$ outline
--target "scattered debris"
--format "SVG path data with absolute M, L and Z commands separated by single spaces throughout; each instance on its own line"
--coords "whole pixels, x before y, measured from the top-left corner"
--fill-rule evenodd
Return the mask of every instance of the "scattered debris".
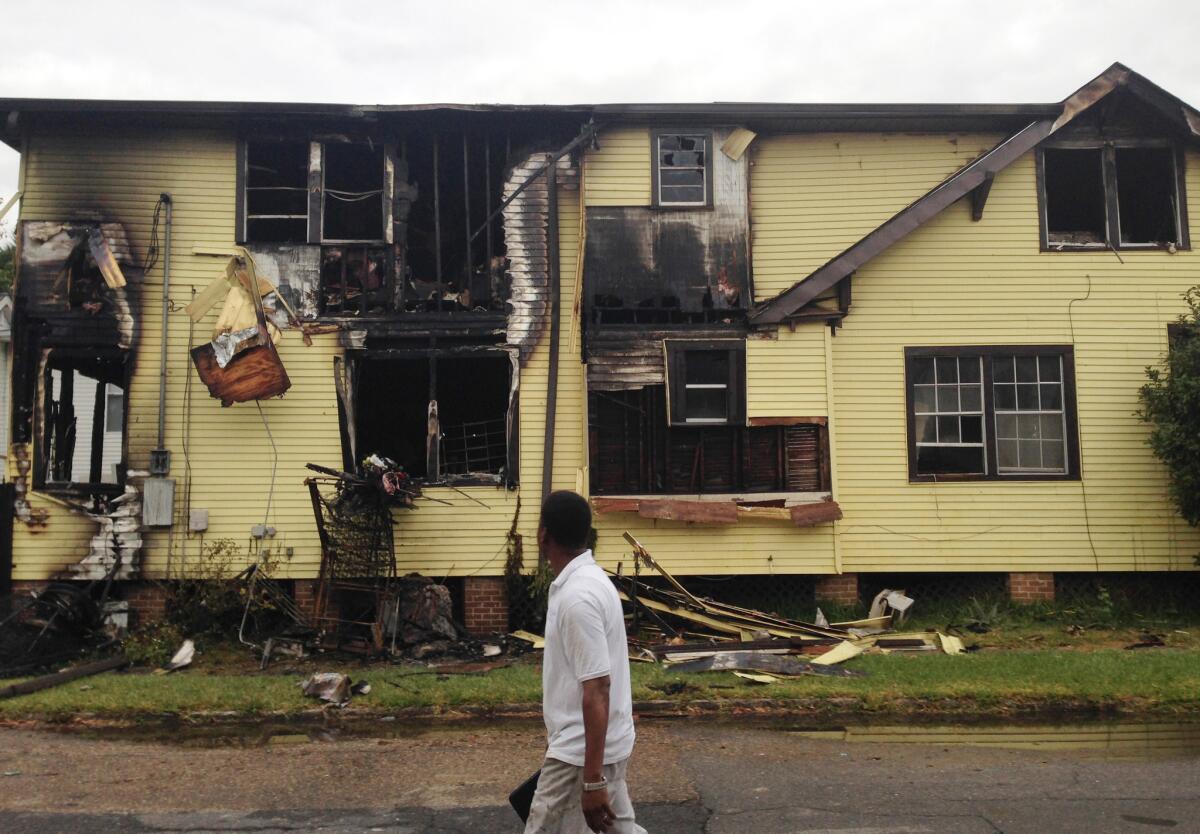
M 885 589 L 875 596 L 866 619 L 831 624 L 819 608 L 814 623 L 807 623 L 695 596 L 664 569 L 629 532 L 624 536 L 633 548 L 635 574 L 631 578 L 620 570 L 611 576 L 622 599 L 628 602 L 632 611 L 630 634 L 630 660 L 665 663 L 680 671 L 736 671 L 760 683 L 768 683 L 771 676 L 846 674 L 846 670 L 833 671 L 832 667 L 866 652 L 925 651 L 959 655 L 967 650 L 959 638 L 937 632 L 893 633 L 893 624 L 903 621 L 915 601 L 900 590 Z M 657 572 L 668 588 L 651 585 L 640 579 L 643 565 Z M 536 636 L 517 633 L 512 636 L 525 640 Z
M 64 684 L 82 678 L 122 668 L 130 664 L 128 660 L 123 654 L 86 664 L 0 688 L 0 699 L 29 694 Z
M 1125 647 L 1127 650 L 1164 647 L 1166 645 L 1163 635 L 1144 632 L 1141 636 L 1139 641 Z
M 369 693 L 371 688 L 368 682 L 362 681 L 356 683 L 352 681 L 350 677 L 342 673 L 330 672 L 315 673 L 300 684 L 303 695 L 310 697 L 314 697 L 340 708 L 346 706 L 354 695 L 365 695 Z
M 845 668 L 819 664 L 787 656 L 758 651 L 716 652 L 708 657 L 670 664 L 673 670 L 688 673 L 712 671 L 764 672 L 777 677 L 795 677 L 807 675 L 850 677 L 862 676 L 866 673 Z
M 195 651 L 195 645 L 193 640 L 187 638 L 171 659 L 160 671 L 163 673 L 169 673 L 190 665 L 194 659 Z
M 545 643 L 545 638 L 525 630 L 519 630 L 511 632 L 509 636 L 525 642 L 529 644 L 533 650 L 540 650 L 544 649 Z

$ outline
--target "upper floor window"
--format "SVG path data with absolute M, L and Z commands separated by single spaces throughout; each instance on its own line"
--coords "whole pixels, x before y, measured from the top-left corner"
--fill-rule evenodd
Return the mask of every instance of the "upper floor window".
M 1039 153 L 1041 179 L 1040 198 L 1043 246 L 1052 249 L 1188 247 L 1183 181 L 1177 151 L 1171 144 L 1109 145 L 1049 147 Z
M 691 132 L 683 133 L 659 131 L 653 134 L 654 159 L 652 165 L 653 205 L 660 207 L 705 207 L 712 203 L 711 181 L 712 176 L 711 143 L 711 134 L 704 132 Z
M 906 348 L 910 474 L 911 480 L 935 480 L 946 477 L 976 479 L 986 478 L 1023 479 L 1078 477 L 1078 454 L 1074 396 L 1073 353 L 1069 347 L 1017 347 Z
M 278 243 L 303 243 L 307 241 L 309 201 L 308 196 L 309 142 L 301 141 L 251 141 L 246 143 L 244 202 L 245 206 L 244 239 L 249 242 Z
M 379 243 L 385 239 L 385 221 L 388 192 L 386 178 L 385 149 L 379 144 L 336 142 L 318 144 L 300 140 L 249 140 L 244 147 L 241 240 L 250 243 Z M 316 199 L 311 199 L 310 183 L 318 190 Z

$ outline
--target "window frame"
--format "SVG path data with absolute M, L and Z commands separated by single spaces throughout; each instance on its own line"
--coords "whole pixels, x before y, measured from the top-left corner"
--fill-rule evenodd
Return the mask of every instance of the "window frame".
M 1174 163 L 1174 176 L 1177 240 L 1172 243 L 1177 251 L 1191 250 L 1186 193 L 1186 164 L 1184 151 L 1177 142 L 1167 139 L 1129 139 L 1101 141 L 1080 139 L 1076 140 L 1059 140 L 1037 147 L 1035 165 L 1039 225 L 1039 245 L 1042 252 L 1094 252 L 1112 249 L 1126 251 L 1168 251 L 1172 244 L 1146 243 L 1121 243 L 1116 156 L 1117 149 L 1139 149 L 1166 148 L 1171 150 Z M 1098 150 L 1101 155 L 1102 181 L 1105 198 L 1105 242 L 1092 244 L 1053 243 L 1049 238 L 1045 165 L 1045 150 Z
M 1018 482 L 1041 481 L 1080 481 L 1080 457 L 1074 357 L 1073 347 L 1069 345 L 978 345 L 974 346 L 921 346 L 904 348 L 905 395 L 908 477 L 910 483 L 927 483 L 969 481 Z M 995 400 L 992 357 L 1005 354 L 1020 356 L 1054 354 L 1060 356 L 1062 369 L 1065 457 L 1065 473 L 1000 473 L 998 463 Z M 978 356 L 983 358 L 982 367 L 984 434 L 983 443 L 985 472 L 981 474 L 919 474 L 917 467 L 914 361 L 919 358 L 957 357 Z
M 670 426 L 697 428 L 732 425 L 743 426 L 747 424 L 746 393 L 746 364 L 745 341 L 740 339 L 717 339 L 705 340 L 665 339 L 664 343 L 665 363 L 667 379 L 667 421 Z M 686 368 L 688 352 L 709 352 L 722 351 L 729 353 L 728 382 L 726 388 L 727 417 L 723 420 L 688 420 L 685 415 L 687 399 Z
M 34 491 L 45 494 L 78 497 L 100 495 L 112 496 L 121 494 L 125 487 L 130 446 L 128 432 L 129 401 L 128 392 L 133 376 L 133 363 L 130 351 L 118 348 L 85 348 L 74 346 L 44 346 L 38 366 L 32 421 L 36 428 L 33 438 L 33 460 L 32 487 Z M 115 483 L 101 481 L 53 480 L 46 477 L 50 462 L 47 457 L 50 450 L 45 445 L 46 421 L 45 404 L 49 398 L 48 386 L 55 356 L 67 359 L 96 357 L 105 360 L 119 361 L 122 365 L 122 389 L 124 393 L 122 407 L 121 454 Z M 108 386 L 114 383 L 106 383 L 104 399 L 106 412 L 108 404 Z M 101 434 L 107 436 L 107 412 L 104 413 L 105 429 Z
M 671 129 L 652 129 L 650 139 L 651 195 L 651 206 L 656 209 L 669 210 L 698 210 L 711 209 L 713 205 L 713 169 L 714 133 L 711 128 L 669 128 Z M 706 142 L 704 165 L 704 189 L 705 195 L 703 201 L 683 203 L 673 202 L 663 202 L 660 197 L 660 165 L 659 146 L 661 138 L 669 136 L 691 136 L 689 135 L 703 136 Z
M 327 246 L 390 246 L 393 242 L 393 215 L 395 199 L 395 171 L 397 143 L 391 137 L 363 136 L 351 140 L 333 139 L 298 131 L 274 133 L 245 133 L 239 136 L 236 148 L 235 194 L 235 242 L 240 245 L 253 245 L 281 247 L 312 245 Z M 248 240 L 249 215 L 246 190 L 248 179 L 249 143 L 294 142 L 308 144 L 308 171 L 307 240 L 303 242 L 280 243 Z M 326 144 L 347 144 L 380 145 L 383 150 L 382 190 L 380 196 L 382 237 L 377 239 L 328 239 L 324 238 L 325 204 Z

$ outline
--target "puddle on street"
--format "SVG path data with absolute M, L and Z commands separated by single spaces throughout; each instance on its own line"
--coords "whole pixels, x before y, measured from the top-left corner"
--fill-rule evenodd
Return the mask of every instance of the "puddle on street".
M 914 744 L 921 745 L 985 747 L 1047 751 L 1071 752 L 1110 759 L 1147 760 L 1163 758 L 1200 757 L 1200 723 L 1137 723 L 1105 722 L 1062 725 L 1017 724 L 1000 725 L 852 726 L 835 729 L 789 729 L 788 733 L 808 738 L 843 742 L 853 744 Z
M 1095 722 L 1063 724 L 888 724 L 832 725 L 793 719 L 719 719 L 713 723 L 733 731 L 784 732 L 809 739 L 859 744 L 901 744 L 984 747 L 1069 752 L 1112 759 L 1144 760 L 1160 758 L 1200 757 L 1200 723 Z M 199 723 L 172 721 L 127 725 L 97 725 L 73 724 L 50 726 L 45 729 L 79 738 L 200 748 L 242 748 L 333 743 L 365 739 L 394 740 L 442 735 L 464 736 L 473 733 L 543 733 L 543 724 L 537 719 L 495 719 L 432 720 L 361 718 L 341 720 L 332 717 L 321 719 L 280 719 L 272 721 Z M 663 718 L 665 726 L 675 722 Z

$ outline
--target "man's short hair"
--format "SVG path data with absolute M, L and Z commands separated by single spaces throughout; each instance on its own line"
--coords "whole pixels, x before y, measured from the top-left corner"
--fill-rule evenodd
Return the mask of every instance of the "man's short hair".
M 583 549 L 587 547 L 591 523 L 591 512 L 588 501 L 572 490 L 553 491 L 542 504 L 540 522 L 550 538 L 561 547 Z

